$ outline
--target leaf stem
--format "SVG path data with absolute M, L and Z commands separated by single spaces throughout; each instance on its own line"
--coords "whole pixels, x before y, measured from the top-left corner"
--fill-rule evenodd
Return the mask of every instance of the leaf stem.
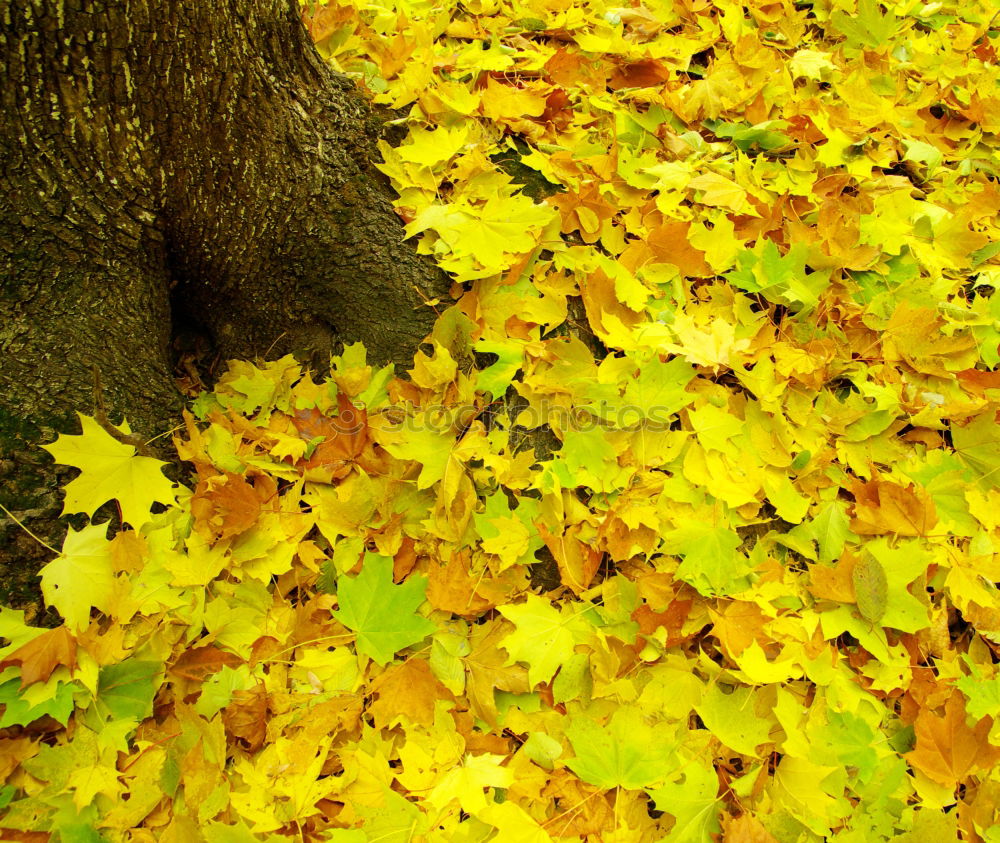
M 57 555 L 61 555 L 60 551 L 54 548 L 38 536 L 0 502 L 0 509 L 23 530 L 37 542 L 48 550 Z

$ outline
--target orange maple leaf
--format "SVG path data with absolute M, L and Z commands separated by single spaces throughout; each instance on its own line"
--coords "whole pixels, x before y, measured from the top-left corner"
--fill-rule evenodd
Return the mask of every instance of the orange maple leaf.
M 683 276 L 707 277 L 713 274 L 705 259 L 705 253 L 691 245 L 688 237 L 691 227 L 690 223 L 678 220 L 667 220 L 652 229 L 644 240 L 631 242 L 620 257 L 621 264 L 633 272 L 639 267 L 647 263 L 664 263 L 676 266 Z
M 454 696 L 431 672 L 429 662 L 412 658 L 399 665 L 393 665 L 371 683 L 371 690 L 378 695 L 368 710 L 377 728 L 395 727 L 400 718 L 415 724 L 430 727 L 434 725 L 436 702 L 441 700 L 454 702 Z
M 665 630 L 667 636 L 661 645 L 665 648 L 672 647 L 694 638 L 696 633 L 683 635 L 682 630 L 694 602 L 689 599 L 678 599 L 673 601 L 663 611 L 655 611 L 648 603 L 644 603 L 637 607 L 631 614 L 631 619 L 638 623 L 640 633 L 647 636 L 652 635 L 661 627 Z M 642 650 L 646 643 L 643 639 L 639 639 L 634 646 L 637 652 Z
M 743 814 L 738 817 L 724 815 L 722 823 L 723 827 L 723 840 L 727 843 L 777 843 L 776 839 L 765 827 L 757 817 L 751 814 Z
M 590 544 L 582 541 L 578 537 L 580 526 L 575 524 L 563 533 L 553 533 L 540 521 L 535 524 L 540 536 L 557 562 L 563 584 L 578 594 L 586 590 L 590 585 L 601 563 L 602 554 Z
M 843 603 L 852 603 L 855 599 L 855 592 L 852 577 L 857 558 L 849 552 L 845 552 L 833 567 L 820 564 L 809 565 L 809 577 L 810 581 L 806 588 L 813 596 L 819 599 Z
M 671 75 L 671 70 L 661 62 L 653 59 L 644 59 L 637 61 L 621 64 L 613 70 L 609 85 L 612 90 L 619 90 L 623 88 L 631 88 L 652 87 L 660 85 L 667 81 Z
M 856 499 L 850 529 L 859 535 L 878 535 L 889 533 L 906 536 L 925 536 L 937 525 L 936 507 L 929 494 L 923 489 L 912 484 L 905 486 L 876 478 L 867 482 L 855 481 L 849 489 Z
M 301 14 L 302 21 L 315 43 L 323 41 L 342 27 L 349 24 L 355 24 L 353 10 L 350 6 L 326 5 L 317 7 L 311 10 L 304 8 Z
M 968 726 L 963 694 L 956 689 L 947 700 L 943 716 L 927 708 L 920 710 L 914 725 L 916 741 L 915 749 L 904 756 L 912 766 L 943 786 L 955 787 L 975 770 L 989 768 L 1000 759 L 1000 748 L 990 745 L 988 738 L 992 725 L 992 718 L 983 718 L 973 727 Z
M 370 439 L 366 409 L 355 406 L 345 394 L 338 395 L 338 415 L 332 419 L 313 409 L 296 411 L 293 422 L 301 437 L 308 439 L 323 436 L 323 440 L 308 459 L 299 464 L 306 468 L 321 468 L 331 471 L 334 481 L 345 478 L 361 458 Z
M 470 555 L 468 549 L 449 553 L 446 560 L 430 561 L 425 572 L 428 576 L 427 599 L 436 609 L 447 611 L 462 617 L 473 618 L 478 617 L 497 604 L 479 590 L 485 578 L 470 572 Z
M 243 476 L 227 472 L 223 475 L 206 478 L 199 482 L 191 501 L 191 510 L 199 527 L 216 540 L 224 540 L 240 534 L 255 524 L 261 511 L 260 490 L 251 485 Z
M 47 680 L 59 665 L 67 666 L 72 671 L 77 665 L 77 640 L 64 625 L 53 629 L 47 630 L 20 647 L 0 662 L 0 669 L 18 664 L 21 668 L 21 690 L 36 682 Z

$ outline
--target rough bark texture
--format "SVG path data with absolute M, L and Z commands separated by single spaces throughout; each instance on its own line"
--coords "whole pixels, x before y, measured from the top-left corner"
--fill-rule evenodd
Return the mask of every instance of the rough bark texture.
M 72 410 L 93 411 L 93 365 L 99 369 L 111 417 L 125 413 L 135 429 L 151 438 L 169 428 L 181 404 L 172 380 L 171 342 L 175 332 L 194 328 L 208 336 L 222 357 L 276 356 L 289 351 L 326 355 L 338 341 L 362 339 L 376 360 L 403 360 L 425 334 L 434 314 L 420 303 L 447 291 L 447 278 L 403 242 L 384 182 L 368 162 L 378 124 L 351 82 L 335 75 L 314 52 L 293 0 L 218 0 L 214 3 L 155 0 L 0 0 L 0 363 L 0 504 L 55 543 L 61 530 L 51 516 L 61 508 L 50 458 L 36 446 L 73 427 Z M 0 603 L 17 604 L 32 593 L 31 573 L 52 556 L 0 511 Z

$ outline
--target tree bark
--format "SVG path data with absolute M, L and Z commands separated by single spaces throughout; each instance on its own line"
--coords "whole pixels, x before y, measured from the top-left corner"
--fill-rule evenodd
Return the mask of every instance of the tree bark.
M 213 3 L 149 0 L 0 0 L 0 298 L 0 503 L 49 542 L 60 541 L 58 475 L 39 443 L 74 429 L 72 411 L 93 412 L 93 366 L 100 374 L 110 415 L 126 415 L 135 429 L 150 438 L 169 429 L 182 404 L 172 378 L 172 339 L 178 332 L 201 331 L 223 358 L 315 354 L 320 362 L 342 341 L 363 340 L 375 361 L 405 360 L 429 329 L 434 314 L 422 302 L 447 294 L 446 276 L 402 241 L 402 229 L 392 210 L 387 185 L 370 163 L 380 124 L 351 82 L 333 73 L 314 52 L 294 0 L 219 0 Z M 17 604 L 35 595 L 32 574 L 51 554 L 0 511 L 0 603 Z

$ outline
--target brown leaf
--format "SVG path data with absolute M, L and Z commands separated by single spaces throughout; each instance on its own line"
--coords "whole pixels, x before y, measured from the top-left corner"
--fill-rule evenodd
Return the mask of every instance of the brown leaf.
M 554 124 L 556 129 L 562 131 L 572 122 L 573 117 L 572 100 L 565 90 L 561 88 L 556 88 L 546 98 L 546 106 L 540 118 L 541 122 Z
M 223 710 L 222 720 L 228 735 L 243 741 L 250 752 L 257 751 L 265 741 L 268 716 L 269 696 L 264 685 L 260 684 L 251 689 L 234 691 L 232 700 Z
M 203 681 L 218 671 L 224 666 L 234 668 L 243 663 L 243 659 L 232 653 L 218 649 L 213 645 L 191 648 L 185 651 L 172 665 L 169 672 L 178 677 L 199 682 Z
M 64 625 L 53 629 L 47 630 L 13 652 L 0 662 L 0 669 L 18 664 L 21 668 L 21 689 L 36 682 L 48 680 L 54 670 L 62 664 L 72 671 L 77 665 L 77 640 Z
M 660 62 L 652 59 L 644 59 L 617 67 L 613 72 L 608 86 L 613 90 L 625 88 L 654 87 L 661 84 L 671 77 L 671 71 Z
M 466 692 L 472 712 L 492 726 L 496 727 L 498 715 L 494 694 L 497 689 L 519 694 L 530 691 L 526 668 L 516 664 L 507 666 L 508 653 L 499 647 L 500 642 L 511 632 L 512 626 L 504 621 L 495 620 L 488 623 L 474 626 L 468 638 L 473 649 L 463 660 L 467 675 L 467 687 Z
M 0 840 L 7 841 L 17 841 L 20 843 L 49 843 L 52 836 L 52 832 L 24 831 L 12 829 L 0 829 Z
M 418 559 L 414 540 L 408 536 L 403 536 L 399 549 L 395 554 L 393 558 L 393 581 L 400 584 L 411 572 L 416 564 Z

